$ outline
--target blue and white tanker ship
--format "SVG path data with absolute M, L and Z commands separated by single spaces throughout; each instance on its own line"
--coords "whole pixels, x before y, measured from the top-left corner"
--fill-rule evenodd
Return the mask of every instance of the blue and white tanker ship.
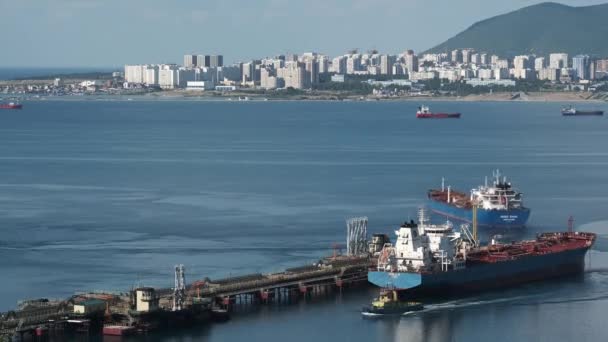
M 436 214 L 455 220 L 472 224 L 473 210 L 473 204 L 477 204 L 477 223 L 479 227 L 508 228 L 524 227 L 530 215 L 530 209 L 524 206 L 522 193 L 516 190 L 506 178 L 501 176 L 498 170 L 493 173 L 494 179 L 493 183 L 490 187 L 486 178 L 485 184 L 470 191 L 470 195 L 457 191 L 452 190 L 450 186 L 445 188 L 443 180 L 441 189 L 433 189 L 428 191 L 429 209 Z

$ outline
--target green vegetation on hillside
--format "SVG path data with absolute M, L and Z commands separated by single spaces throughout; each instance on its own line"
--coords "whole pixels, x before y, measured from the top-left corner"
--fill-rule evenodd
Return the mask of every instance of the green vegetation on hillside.
M 540 55 L 547 55 L 553 52 L 567 52 L 570 56 L 583 53 L 598 57 L 608 57 L 608 51 L 608 25 L 606 19 L 608 15 L 608 4 L 582 7 L 572 7 L 554 3 L 543 3 L 524 8 L 475 23 L 469 28 L 439 45 L 427 51 L 435 53 L 446 52 L 459 48 L 473 48 L 478 51 L 485 52 L 507 57 L 526 53 Z

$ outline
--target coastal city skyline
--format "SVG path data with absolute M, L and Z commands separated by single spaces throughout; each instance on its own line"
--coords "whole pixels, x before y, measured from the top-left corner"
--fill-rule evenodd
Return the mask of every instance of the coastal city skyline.
M 417 51 L 425 51 L 478 21 L 526 6 L 537 4 L 543 1 L 518 0 L 485 6 L 482 1 L 466 0 L 457 9 L 434 2 L 411 1 L 406 3 L 388 0 L 372 4 L 360 1 L 351 4 L 336 0 L 303 4 L 274 1 L 263 1 L 254 5 L 237 1 L 227 4 L 212 1 L 204 4 L 188 1 L 169 5 L 146 2 L 144 7 L 137 0 L 121 6 L 116 2 L 54 0 L 41 3 L 29 1 L 0 1 L 0 10 L 11 14 L 0 25 L 4 33 L 13 27 L 20 27 L 20 34 L 4 37 L 13 48 L 5 50 L 0 59 L 0 66 L 42 67 L 113 67 L 137 63 L 150 56 L 158 63 L 179 63 L 181 52 L 202 50 L 206 53 L 215 54 L 224 53 L 227 64 L 237 61 L 300 51 L 322 51 L 333 56 L 350 49 L 370 50 L 375 49 L 397 54 L 400 46 L 405 45 Z M 606 1 L 561 1 L 564 5 L 581 6 L 599 4 Z M 424 34 L 418 33 L 413 27 L 424 27 Z M 103 25 L 105 19 L 110 20 L 114 25 Z M 22 25 L 22 18 L 28 18 L 28 25 Z M 433 19 L 433 25 L 427 25 L 429 19 Z M 53 32 L 42 36 L 40 32 Z M 415 13 L 424 13 L 427 15 L 411 15 Z M 41 63 L 40 55 L 46 56 Z
M 541 89 L 562 92 L 586 92 L 590 94 L 605 91 L 608 77 L 608 57 L 599 58 L 584 54 L 569 55 L 563 52 L 553 52 L 546 55 L 527 54 L 507 57 L 467 48 L 463 48 L 441 53 L 424 53 L 419 55 L 410 49 L 396 55 L 383 53 L 377 50 L 365 51 L 352 50 L 337 56 L 330 56 L 315 52 L 307 52 L 299 54 L 286 54 L 229 64 L 224 63 L 224 55 L 184 54 L 182 63 L 164 64 L 145 63 L 139 64 L 128 64 L 119 70 L 109 73 L 93 73 L 90 78 L 66 75 L 49 76 L 30 80 L 15 80 L 0 85 L 0 94 L 32 94 L 58 96 L 92 94 L 146 94 L 166 92 L 192 96 L 230 96 L 234 94 L 253 96 L 285 96 L 297 91 L 315 92 L 317 96 L 370 96 L 374 98 L 404 98 L 420 96 L 457 96 L 485 92 L 514 92 Z
M 529 54 L 506 57 L 469 48 L 461 48 L 442 53 L 424 53 L 419 57 L 411 48 L 397 55 L 384 54 L 376 50 L 361 52 L 356 49 L 334 57 L 315 52 L 308 52 L 301 54 L 286 54 L 225 65 L 223 55 L 185 54 L 182 64 L 146 64 L 124 65 L 125 88 L 140 85 L 165 89 L 186 88 L 190 90 L 234 90 L 238 87 L 255 88 L 270 90 L 285 88 L 310 89 L 319 84 L 321 75 L 331 75 L 330 82 L 344 83 L 347 77 L 369 77 L 368 82 L 386 86 L 391 85 L 411 86 L 416 82 L 437 79 L 449 82 L 464 81 L 474 86 L 516 86 L 516 80 L 532 81 L 537 80 L 564 83 L 581 83 L 585 89 L 595 80 L 608 77 L 608 58 L 593 58 L 586 54 L 569 55 L 563 52 L 554 52 L 546 56 Z

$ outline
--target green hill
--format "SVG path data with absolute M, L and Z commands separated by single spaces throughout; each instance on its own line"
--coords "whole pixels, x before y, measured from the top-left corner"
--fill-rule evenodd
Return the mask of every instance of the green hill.
M 427 51 L 435 53 L 444 52 L 459 48 L 473 48 L 479 51 L 496 54 L 500 56 L 512 56 L 522 54 L 528 54 L 547 55 L 553 52 L 565 52 L 571 55 L 583 53 L 598 57 L 608 57 L 608 4 L 580 7 L 572 7 L 555 3 L 541 3 L 481 21 L 474 24 L 464 31 Z

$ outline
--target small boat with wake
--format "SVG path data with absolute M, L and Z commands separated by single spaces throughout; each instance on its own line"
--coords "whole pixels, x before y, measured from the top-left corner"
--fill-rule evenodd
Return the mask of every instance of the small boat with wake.
M 375 298 L 370 305 L 364 306 L 362 310 L 362 315 L 368 317 L 375 317 L 391 315 L 400 315 L 411 312 L 423 310 L 424 308 L 423 303 L 404 300 L 399 299 L 399 292 L 394 289 L 382 289 L 378 298 Z

